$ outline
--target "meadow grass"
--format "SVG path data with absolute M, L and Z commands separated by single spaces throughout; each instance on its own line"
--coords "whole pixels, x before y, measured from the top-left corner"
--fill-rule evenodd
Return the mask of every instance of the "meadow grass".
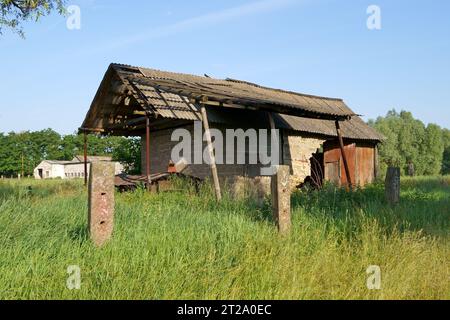
M 180 184 L 181 192 L 156 194 L 149 194 L 142 190 L 132 193 L 116 194 L 115 230 L 113 240 L 100 250 L 92 246 L 87 233 L 87 193 L 80 181 L 0 181 L 0 299 L 450 299 L 449 269 L 450 245 L 450 177 L 402 179 L 402 203 L 393 208 L 384 203 L 382 185 L 375 185 L 351 193 L 328 186 L 322 191 L 296 192 L 293 196 L 293 230 L 289 236 L 280 236 L 273 225 L 268 201 L 262 208 L 250 199 L 232 200 L 228 194 L 221 204 L 216 204 L 208 186 L 203 186 L 199 196 L 190 185 Z M 371 265 L 379 265 L 382 271 L 382 290 L 368 290 L 366 269 Z M 81 268 L 81 290 L 70 290 L 66 288 L 67 267 L 75 264 Z

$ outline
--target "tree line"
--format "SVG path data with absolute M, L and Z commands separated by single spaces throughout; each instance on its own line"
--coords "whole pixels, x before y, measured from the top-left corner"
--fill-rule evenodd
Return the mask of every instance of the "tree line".
M 29 131 L 17 133 L 13 132 L 6 134 L 0 132 L 0 174 L 4 176 L 32 175 L 35 167 L 43 160 L 57 160 L 70 161 L 76 156 L 84 154 L 84 139 L 83 135 L 74 134 L 68 135 L 62 135 L 50 129 L 33 132 Z M 88 135 L 88 154 L 99 156 L 111 156 L 114 161 L 119 161 L 124 165 L 127 172 L 132 174 L 140 172 L 140 161 L 141 155 L 140 138 L 129 138 L 121 137 Z
M 394 110 L 388 112 L 386 116 L 369 121 L 369 125 L 384 135 L 386 139 L 379 147 L 379 157 L 381 173 L 385 172 L 388 166 L 400 167 L 404 175 L 427 175 L 450 174 L 450 130 L 441 128 L 434 124 L 425 125 L 422 121 L 415 119 L 411 113 L 406 111 L 398 112 Z M 13 132 L 6 134 L 0 132 L 0 175 L 7 176 L 15 176 L 19 174 L 32 175 L 35 167 L 43 160 L 60 160 L 71 161 L 75 156 L 84 154 L 84 140 L 83 135 L 73 134 L 63 136 L 51 129 L 32 132 L 28 131 L 17 133 Z M 141 145 L 140 138 L 127 138 L 123 137 L 88 135 L 88 155 L 111 156 L 114 161 L 118 161 L 124 164 L 127 173 L 134 174 L 141 173 Z
M 422 121 L 415 119 L 411 113 L 406 111 L 397 112 L 396 110 L 390 110 L 385 117 L 380 117 L 375 120 L 370 120 L 368 124 L 384 135 L 386 139 L 379 147 L 379 155 L 381 172 L 385 172 L 388 166 L 401 167 L 403 175 L 429 175 L 450 174 L 450 130 L 442 128 L 435 124 L 431 124 L 425 125 Z

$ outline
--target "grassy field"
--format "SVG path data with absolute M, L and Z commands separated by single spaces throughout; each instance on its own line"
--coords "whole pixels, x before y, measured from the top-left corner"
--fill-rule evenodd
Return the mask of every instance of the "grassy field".
M 402 203 L 393 209 L 384 204 L 382 186 L 373 186 L 351 194 L 329 187 L 321 192 L 298 192 L 293 197 L 293 233 L 286 237 L 278 235 L 271 220 L 268 204 L 261 209 L 250 200 L 232 201 L 228 197 L 218 206 L 209 192 L 199 196 L 186 185 L 181 193 L 150 194 L 140 191 L 129 194 L 117 194 L 115 231 L 113 240 L 101 250 L 91 246 L 86 230 L 87 208 L 86 192 L 80 182 L 0 181 L 0 299 L 450 299 L 450 177 L 405 179 L 402 183 Z M 382 290 L 368 290 L 366 269 L 371 265 L 379 265 L 382 272 Z M 71 290 L 66 287 L 68 265 L 78 265 L 81 269 L 81 290 Z

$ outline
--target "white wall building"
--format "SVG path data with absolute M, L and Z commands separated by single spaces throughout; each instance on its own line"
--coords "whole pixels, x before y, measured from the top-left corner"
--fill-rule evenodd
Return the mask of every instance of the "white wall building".
M 71 161 L 61 161 L 45 160 L 40 163 L 34 170 L 34 175 L 35 179 L 71 179 L 84 178 L 84 156 L 77 156 Z M 88 174 L 89 176 L 90 165 L 92 162 L 103 161 L 112 161 L 112 157 L 88 157 Z M 123 173 L 124 169 L 123 165 L 118 162 L 115 162 L 115 175 Z

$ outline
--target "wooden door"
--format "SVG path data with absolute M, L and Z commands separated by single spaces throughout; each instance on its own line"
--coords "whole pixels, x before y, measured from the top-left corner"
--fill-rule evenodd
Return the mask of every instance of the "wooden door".
M 339 186 L 341 178 L 340 163 L 339 161 L 335 161 L 333 162 L 326 162 L 325 165 L 325 179 L 330 182 Z

